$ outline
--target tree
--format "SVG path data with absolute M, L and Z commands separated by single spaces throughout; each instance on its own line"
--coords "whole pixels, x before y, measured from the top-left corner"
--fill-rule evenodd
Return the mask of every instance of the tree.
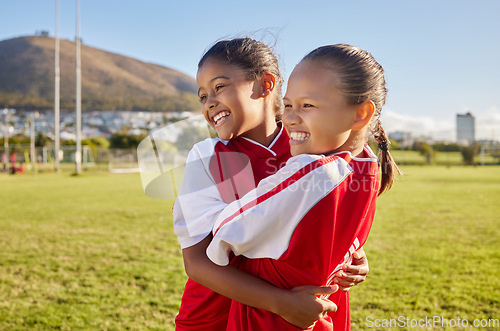
M 110 147 L 110 143 L 109 140 L 104 137 L 98 136 L 99 137 L 94 137 L 90 139 L 93 144 L 97 147 L 106 149 Z
M 399 141 L 392 138 L 389 138 L 390 144 L 390 149 L 395 150 L 400 150 L 401 148 L 400 143 Z
M 114 134 L 113 134 L 110 139 L 110 148 L 124 149 L 137 148 L 137 147 L 142 140 L 148 135 L 144 134 L 136 135 L 131 135 L 123 132 L 119 132 Z
M 424 156 L 426 160 L 426 164 L 433 164 L 435 152 L 431 145 L 427 144 L 429 143 L 422 142 L 418 148 L 419 153 Z
M 449 143 L 451 144 L 444 143 L 440 142 L 442 143 L 437 143 L 433 145 L 433 147 L 436 151 L 443 152 L 457 152 L 461 151 L 461 146 L 455 143 Z
M 44 133 L 40 132 L 39 131 L 35 138 L 35 146 L 42 147 L 44 147 L 48 145 L 50 140 Z
M 462 147 L 461 153 L 463 158 L 464 164 L 469 165 L 473 165 L 475 160 L 475 156 L 478 155 L 479 151 L 479 144 L 475 143 L 471 144 L 473 145 Z

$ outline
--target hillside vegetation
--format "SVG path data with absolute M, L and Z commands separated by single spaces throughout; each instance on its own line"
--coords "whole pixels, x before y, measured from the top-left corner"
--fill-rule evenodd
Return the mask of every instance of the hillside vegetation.
M 82 44 L 81 51 L 82 91 L 82 108 L 90 110 L 131 110 L 154 111 L 181 111 L 197 109 L 196 82 L 192 77 L 169 68 L 139 61 L 135 59 L 94 48 Z M 0 41 L 0 107 L 41 110 L 53 107 L 54 91 L 55 42 L 51 37 L 23 37 Z M 73 110 L 75 103 L 75 43 L 67 40 L 60 40 L 61 104 L 61 110 Z

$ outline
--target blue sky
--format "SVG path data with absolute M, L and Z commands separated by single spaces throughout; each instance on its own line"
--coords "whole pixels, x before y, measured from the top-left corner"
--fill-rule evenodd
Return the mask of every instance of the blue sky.
M 194 77 L 198 60 L 205 50 L 218 39 L 246 35 L 276 43 L 275 50 L 280 57 L 284 76 L 288 76 L 296 64 L 307 52 L 321 45 L 337 43 L 348 43 L 369 50 L 385 69 L 389 91 L 387 103 L 383 111 L 383 125 L 390 131 L 407 129 L 415 135 L 432 135 L 437 138 L 454 140 L 455 114 L 470 111 L 476 116 L 477 139 L 500 139 L 500 38 L 498 34 L 500 30 L 500 1 L 431 0 L 409 1 L 388 0 L 324 1 L 231 1 L 81 0 L 81 35 L 85 44 L 179 70 Z M 33 34 L 38 30 L 48 30 L 52 37 L 55 32 L 55 0 L 25 0 L 21 1 L 4 1 L 0 6 L 0 40 Z M 61 6 L 60 37 L 66 39 L 73 39 L 75 35 L 75 1 L 62 1 Z

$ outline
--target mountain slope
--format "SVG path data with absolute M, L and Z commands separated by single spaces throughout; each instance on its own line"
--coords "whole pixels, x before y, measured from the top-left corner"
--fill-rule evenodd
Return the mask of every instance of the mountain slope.
M 172 69 L 97 49 L 82 44 L 81 51 L 82 86 L 82 108 L 90 110 L 117 110 L 174 111 L 194 110 L 199 108 L 196 93 L 197 88 L 195 80 L 191 77 Z M 49 37 L 22 37 L 0 41 L 0 107 L 6 107 L 26 109 L 45 109 L 53 107 L 54 93 L 54 39 Z M 75 92 L 75 43 L 67 40 L 60 40 L 61 110 L 74 110 Z

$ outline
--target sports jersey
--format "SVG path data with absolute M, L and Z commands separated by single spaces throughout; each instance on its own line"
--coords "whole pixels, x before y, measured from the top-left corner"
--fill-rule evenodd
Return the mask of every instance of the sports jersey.
M 250 139 L 240 137 L 226 141 L 219 139 L 207 139 L 195 145 L 190 152 L 187 159 L 185 173 L 178 197 L 174 204 L 173 212 L 174 216 L 174 229 L 182 249 L 195 245 L 208 236 L 211 232 L 218 215 L 229 203 L 242 197 L 248 192 L 255 188 L 262 179 L 274 173 L 283 166 L 290 157 L 289 144 L 289 138 L 279 122 L 280 132 L 268 148 Z M 188 279 L 184 291 L 180 309 L 175 321 L 177 330 L 189 330 L 218 331 L 225 330 L 227 322 L 227 316 L 230 308 L 231 300 L 193 281 Z M 239 259 L 233 259 L 232 265 L 238 264 Z
M 276 174 L 262 180 L 257 187 L 241 199 L 230 204 L 218 217 L 213 232 L 214 236 L 207 250 L 207 255 L 215 264 L 226 265 L 229 261 L 228 257 L 232 254 L 245 256 L 238 268 L 282 288 L 288 289 L 304 285 L 329 285 L 343 263 L 349 263 L 353 253 L 365 243 L 374 217 L 376 197 L 379 185 L 377 158 L 366 145 L 363 158 L 354 158 L 348 151 L 327 156 L 299 155 L 292 158 Z M 232 301 L 227 330 L 297 330 L 298 328 L 290 324 L 277 315 Z M 338 291 L 329 298 L 338 305 L 338 311 L 316 322 L 313 330 L 350 330 L 350 316 L 347 292 Z

